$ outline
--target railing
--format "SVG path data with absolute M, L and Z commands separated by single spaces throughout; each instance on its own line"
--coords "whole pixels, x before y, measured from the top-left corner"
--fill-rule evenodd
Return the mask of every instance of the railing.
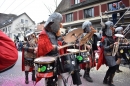
M 120 18 L 116 23 L 114 26 L 115 27 L 124 16 L 130 9 L 130 7 L 128 7 L 128 8 L 124 14 L 123 14 L 121 18 L 120 16 Z

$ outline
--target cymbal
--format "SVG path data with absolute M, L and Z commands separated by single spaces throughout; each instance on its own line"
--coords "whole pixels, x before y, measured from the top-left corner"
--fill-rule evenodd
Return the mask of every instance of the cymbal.
M 67 49 L 67 51 L 71 53 L 75 53 L 81 51 L 78 49 Z
M 78 29 L 73 30 L 70 32 L 65 36 L 63 37 L 65 38 L 63 38 L 66 43 L 74 42 L 82 35 L 83 31 L 83 29 L 82 28 L 78 28 Z
M 82 45 L 86 43 L 87 41 L 91 39 L 93 35 L 93 34 L 97 31 L 93 29 L 93 30 L 85 35 L 80 41 L 80 45 Z

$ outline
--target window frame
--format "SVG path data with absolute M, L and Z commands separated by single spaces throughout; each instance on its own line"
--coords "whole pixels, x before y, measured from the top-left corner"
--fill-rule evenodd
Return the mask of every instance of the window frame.
M 21 19 L 21 23 L 24 24 L 24 19 Z
M 73 20 L 73 13 L 70 13 L 66 14 L 66 22 L 72 22 Z M 71 20 L 68 20 L 67 16 L 70 16 L 71 14 Z
M 92 7 L 90 8 L 88 8 L 84 9 L 84 13 L 82 14 L 84 14 L 84 18 L 90 18 L 94 17 L 94 8 Z M 88 14 L 89 9 L 90 11 L 91 9 L 91 16 L 86 17 L 85 14 L 86 16 L 86 10 Z
M 74 0 L 74 4 L 76 4 L 80 3 L 80 0 Z
M 119 5 L 119 1 L 115 1 L 113 2 L 107 3 L 108 11 L 111 11 L 112 7 L 112 4 L 115 3 L 116 3 L 118 9 Z M 109 6 L 111 3 L 111 8 L 109 8 Z

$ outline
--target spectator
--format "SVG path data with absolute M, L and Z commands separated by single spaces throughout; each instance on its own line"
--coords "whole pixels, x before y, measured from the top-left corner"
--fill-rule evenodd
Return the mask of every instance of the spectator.
M 119 9 L 124 9 L 126 7 L 125 4 L 124 5 L 122 1 L 120 1 L 119 4 Z M 122 20 L 121 18 L 122 22 L 123 24 L 124 22 L 124 17 L 121 16 L 123 16 L 124 12 L 120 12 L 120 17 L 122 17 Z
M 19 51 L 22 51 L 23 44 L 21 40 L 19 43 Z
M 117 13 L 113 13 L 112 15 L 113 21 L 114 26 L 115 25 L 117 21 Z M 118 9 L 116 3 L 113 3 L 111 11 L 114 11 Z

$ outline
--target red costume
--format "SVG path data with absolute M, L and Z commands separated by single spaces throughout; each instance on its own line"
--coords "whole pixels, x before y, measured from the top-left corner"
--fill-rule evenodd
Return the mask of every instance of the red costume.
M 104 51 L 103 47 L 101 47 L 99 57 L 97 67 L 97 71 L 99 69 L 102 64 L 106 64 L 106 62 L 104 56 Z M 101 42 L 102 43 L 106 37 L 104 36 L 103 35 Z
M 48 36 L 44 30 L 40 33 L 38 41 L 38 47 L 37 58 L 41 56 L 44 56 L 52 50 L 53 48 L 52 44 L 49 39 Z M 36 80 L 35 86 L 36 84 L 36 83 L 42 79 L 42 77 L 37 77 Z
M 0 72 L 5 70 L 13 66 L 16 62 L 18 58 L 18 52 L 14 42 L 5 34 L 1 31 L 0 32 Z

